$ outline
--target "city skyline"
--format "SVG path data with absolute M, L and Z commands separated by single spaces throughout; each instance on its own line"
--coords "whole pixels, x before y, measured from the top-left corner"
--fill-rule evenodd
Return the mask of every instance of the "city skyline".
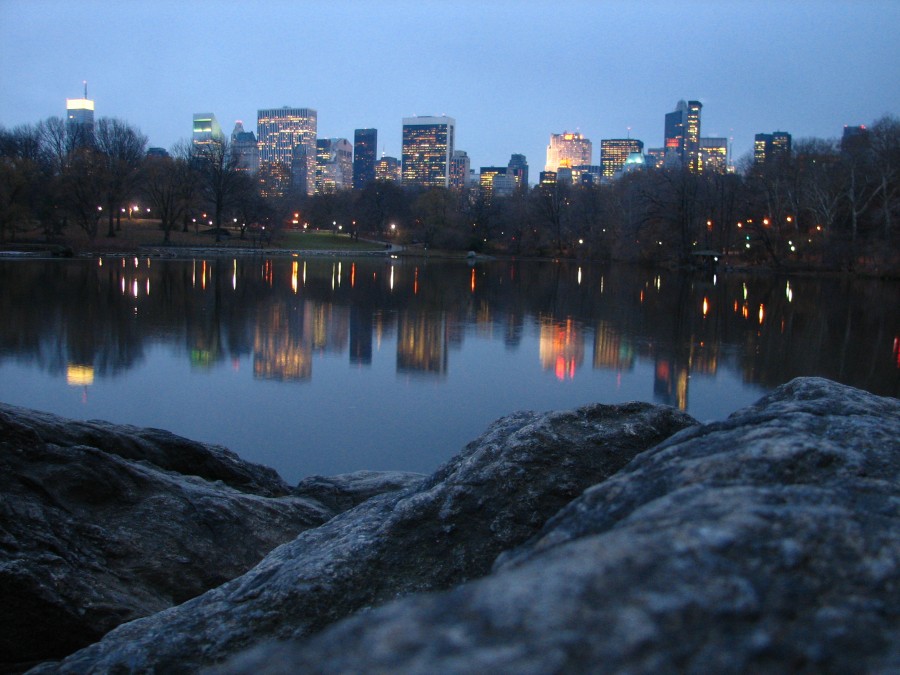
M 512 154 L 524 154 L 533 167 L 540 167 L 550 134 L 573 130 L 594 141 L 595 165 L 601 139 L 634 137 L 650 148 L 663 145 L 664 118 L 682 98 L 703 103 L 702 136 L 733 138 L 733 160 L 752 155 L 755 134 L 784 129 L 795 137 L 839 138 L 844 125 L 866 124 L 900 109 L 900 95 L 894 86 L 900 51 L 889 30 L 900 21 L 900 4 L 883 2 L 761 3 L 688 3 L 674 7 L 661 3 L 569 3 L 564 13 L 552 6 L 500 2 L 486 7 L 466 2 L 450 6 L 393 1 L 372 6 L 361 2 L 307 3 L 301 8 L 276 1 L 253 13 L 234 3 L 129 4 L 4 0 L 0 5 L 0 83 L 5 94 L 0 103 L 0 124 L 7 128 L 65 114 L 65 99 L 80 97 L 84 79 L 99 117 L 116 117 L 138 126 L 154 146 L 167 147 L 190 136 L 193 113 L 211 110 L 226 131 L 239 119 L 251 130 L 258 110 L 288 105 L 318 110 L 318 137 L 350 139 L 357 128 L 379 129 L 377 155 L 400 157 L 403 117 L 448 115 L 458 120 L 454 148 L 467 151 L 473 166 L 504 165 Z M 311 23 L 339 24 L 342 30 L 328 36 L 330 52 L 315 31 L 309 31 L 296 60 L 265 59 L 265 45 L 287 40 L 300 26 Z M 670 28 L 686 13 L 702 31 L 678 33 Z M 216 31 L 197 32 L 196 25 L 211 14 L 218 18 Z M 330 54 L 305 66 L 302 54 Z

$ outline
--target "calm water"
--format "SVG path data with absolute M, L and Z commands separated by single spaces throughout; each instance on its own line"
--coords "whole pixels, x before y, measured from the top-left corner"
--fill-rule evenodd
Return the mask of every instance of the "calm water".
M 0 400 L 74 417 L 165 428 L 189 437 L 225 445 L 250 460 L 272 466 L 291 483 L 314 473 L 333 474 L 365 468 L 430 472 L 500 416 L 519 409 L 563 409 L 593 402 L 653 401 L 678 406 L 703 421 L 722 418 L 796 375 L 821 375 L 884 395 L 900 396 L 900 286 L 891 283 L 720 275 L 717 279 L 616 267 L 530 262 L 450 263 L 375 259 L 265 258 L 174 260 L 111 257 L 91 260 L 0 260 Z

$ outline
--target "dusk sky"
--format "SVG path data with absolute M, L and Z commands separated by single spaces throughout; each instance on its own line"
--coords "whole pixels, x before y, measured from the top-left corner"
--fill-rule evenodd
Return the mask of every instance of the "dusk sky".
M 318 110 L 318 136 L 353 138 L 354 128 L 377 127 L 380 152 L 399 157 L 402 117 L 446 114 L 457 119 L 456 148 L 468 151 L 473 167 L 506 163 L 513 152 L 526 154 L 533 181 L 543 166 L 550 133 L 579 130 L 594 142 L 594 163 L 600 163 L 599 140 L 630 136 L 644 141 L 645 148 L 662 146 L 664 116 L 681 99 L 699 99 L 703 104 L 701 135 L 732 137 L 736 159 L 751 151 L 754 133 L 783 130 L 802 137 L 838 138 L 843 125 L 868 124 L 884 114 L 900 115 L 900 1 L 788 2 L 419 2 L 382 1 L 274 2 L 0 0 L 0 125 L 8 128 L 65 113 L 65 98 L 81 98 L 84 79 L 98 116 L 126 119 L 149 137 L 150 145 L 166 147 L 189 136 L 194 112 L 214 112 L 227 134 L 238 119 L 255 132 L 257 109 L 287 105 Z

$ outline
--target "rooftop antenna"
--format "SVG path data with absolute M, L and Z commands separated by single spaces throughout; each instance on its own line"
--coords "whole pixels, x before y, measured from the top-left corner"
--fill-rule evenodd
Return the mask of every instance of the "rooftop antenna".
M 87 84 L 86 80 L 83 80 L 84 90 L 84 98 L 87 99 Z
M 631 140 L 630 139 L 630 134 L 631 128 L 629 125 L 627 128 L 627 139 Z

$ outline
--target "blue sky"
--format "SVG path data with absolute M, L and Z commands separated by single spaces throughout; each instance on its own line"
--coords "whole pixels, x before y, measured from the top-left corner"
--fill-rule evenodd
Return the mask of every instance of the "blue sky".
M 491 2 L 372 1 L 276 2 L 0 0 L 0 124 L 7 128 L 65 113 L 65 98 L 80 98 L 84 79 L 96 104 L 96 115 L 122 118 L 143 130 L 152 145 L 167 147 L 190 134 L 192 113 L 213 111 L 227 133 L 240 118 L 247 130 L 255 130 L 257 109 L 286 105 L 316 108 L 319 136 L 351 138 L 356 127 L 377 127 L 380 150 L 399 157 L 402 117 L 447 114 L 457 119 L 457 148 L 468 151 L 474 167 L 506 163 L 513 152 L 526 154 L 534 179 L 542 168 L 550 133 L 579 130 L 594 142 L 594 163 L 599 163 L 599 139 L 633 136 L 651 147 L 662 145 L 663 117 L 682 98 L 703 101 L 702 136 L 731 136 L 736 157 L 750 152 L 754 133 L 786 130 L 796 137 L 838 137 L 844 124 L 868 124 L 884 114 L 900 115 L 900 1 L 786 2 L 607 2 L 575 0 L 565 3 L 498 0 Z

